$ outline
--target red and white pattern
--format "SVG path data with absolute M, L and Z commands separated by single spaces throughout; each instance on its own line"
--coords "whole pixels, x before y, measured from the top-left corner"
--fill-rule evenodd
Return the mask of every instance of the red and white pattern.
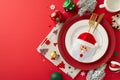
M 80 69 L 76 69 L 76 68 L 70 65 L 64 60 L 59 51 L 57 44 L 58 35 L 61 28 L 63 24 L 64 23 L 58 23 L 52 30 L 48 35 L 38 47 L 37 49 L 39 53 L 40 53 L 44 56 L 50 61 L 57 67 L 62 70 L 62 71 L 68 75 L 73 79 L 79 74 L 80 76 L 81 74 L 82 79 L 81 77 L 81 80 L 86 80 L 85 77 L 87 78 L 86 75 L 89 75 L 88 72 L 81 71 Z M 118 76 L 116 74 L 109 69 L 108 70 L 109 67 L 106 68 L 107 75 L 105 75 L 106 76 L 105 79 L 102 80 L 109 80 L 109 77 L 114 76 Z M 59 58 L 56 60 L 51 60 L 50 54 L 52 51 L 56 51 L 57 54 L 59 54 Z M 116 80 L 120 80 L 118 78 L 120 77 L 116 77 Z M 43 59 L 43 63 L 45 60 L 46 59 Z M 89 71 L 92 72 L 92 70 Z M 110 75 L 107 74 L 112 74 Z M 117 74 L 119 74 L 118 72 Z M 80 74 L 79 73 L 80 71 Z
M 76 69 L 76 68 L 70 65 L 64 60 L 59 51 L 57 44 L 58 35 L 61 28 L 63 24 L 64 23 L 59 23 L 55 26 L 57 27 L 54 27 L 50 33 L 48 35 L 38 47 L 37 49 L 39 53 L 40 53 L 44 56 L 56 66 L 60 69 L 65 73 L 71 77 L 73 79 L 77 76 L 80 71 L 80 69 Z M 59 56 L 59 58 L 55 60 L 51 60 L 50 52 L 51 53 L 52 52 L 55 51 Z
M 120 71 L 120 63 L 116 61 L 111 61 L 109 67 L 109 69 L 112 71 L 116 71 L 114 72 Z

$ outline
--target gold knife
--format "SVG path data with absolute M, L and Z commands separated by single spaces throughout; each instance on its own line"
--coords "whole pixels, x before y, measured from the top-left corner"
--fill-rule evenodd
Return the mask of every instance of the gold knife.
M 93 31 L 93 34 L 101 21 L 104 15 L 104 13 L 103 13 L 101 14 L 100 14 L 97 20 L 97 23 Z

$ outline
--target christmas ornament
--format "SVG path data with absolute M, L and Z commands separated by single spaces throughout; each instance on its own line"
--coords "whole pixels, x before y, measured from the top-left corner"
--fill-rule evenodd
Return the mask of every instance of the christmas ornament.
M 119 71 L 120 71 L 120 63 L 116 61 L 111 61 L 109 67 L 109 69 L 112 71 L 116 71 L 114 72 Z
M 93 35 L 93 34 L 87 32 L 83 32 L 85 33 L 80 34 L 73 44 L 71 52 L 72 53 L 72 57 L 73 57 L 79 61 L 82 62 L 86 62 L 91 61 L 96 50 L 98 45 L 96 40 Z
M 54 60 L 58 58 L 60 56 L 55 52 L 57 51 L 54 51 L 50 53 L 51 59 L 52 60 Z
M 120 30 L 120 13 L 119 13 L 114 16 L 112 16 L 112 27 L 118 29 L 116 30 Z
M 50 15 L 51 19 L 52 20 L 56 22 L 61 22 L 63 20 L 62 13 L 60 11 L 56 10 Z
M 79 9 L 78 14 L 81 16 L 85 14 L 86 13 L 92 13 L 94 10 L 96 6 L 97 1 L 95 0 L 79 0 L 77 4 Z
M 62 76 L 59 72 L 56 72 L 52 73 L 52 74 L 50 78 L 50 80 L 62 80 Z
M 87 75 L 86 78 L 86 80 L 102 80 L 105 75 L 105 71 L 104 71 L 106 67 L 106 65 L 103 65 L 98 68 L 99 69 L 94 70 L 90 70 Z
M 63 7 L 65 10 L 66 11 L 70 11 L 74 9 L 75 7 L 75 2 L 74 4 L 73 0 L 65 0 L 64 4 L 63 2 Z

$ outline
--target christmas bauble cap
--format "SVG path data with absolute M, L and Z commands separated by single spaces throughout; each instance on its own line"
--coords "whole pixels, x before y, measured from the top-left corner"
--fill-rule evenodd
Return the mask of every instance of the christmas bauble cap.
M 82 43 L 84 44 L 82 45 L 86 45 L 90 47 L 94 47 L 97 46 L 96 40 L 93 35 L 93 34 L 86 32 L 83 33 L 78 36 L 78 40 Z

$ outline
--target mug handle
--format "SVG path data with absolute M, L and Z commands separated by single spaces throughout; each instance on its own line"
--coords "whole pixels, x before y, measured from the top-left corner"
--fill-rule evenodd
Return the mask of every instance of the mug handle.
M 99 7 L 100 8 L 104 8 L 106 6 L 104 4 L 100 4 Z

